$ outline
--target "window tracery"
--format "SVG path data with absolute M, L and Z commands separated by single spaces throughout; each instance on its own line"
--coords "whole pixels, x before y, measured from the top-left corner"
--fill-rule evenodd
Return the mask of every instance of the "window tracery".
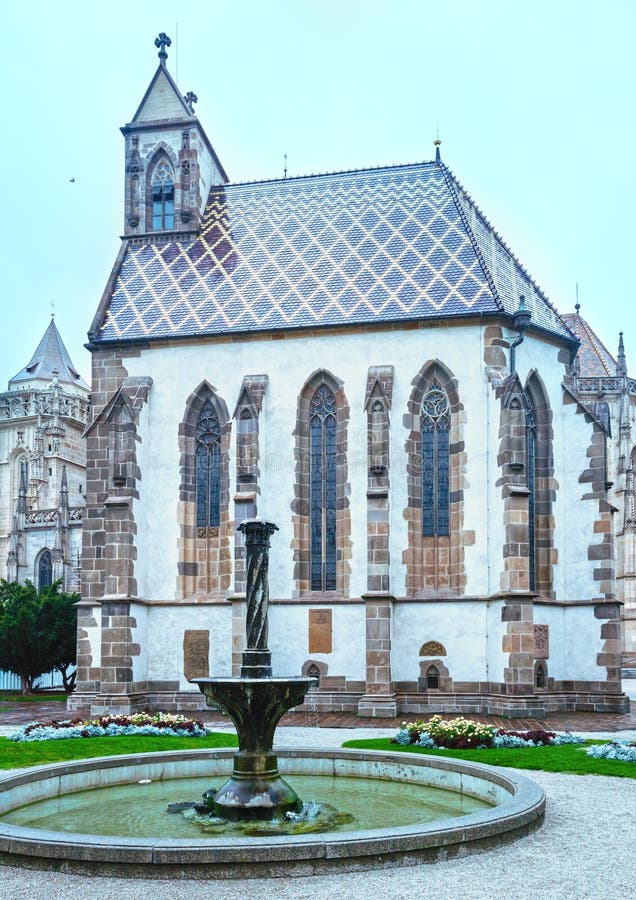
M 336 397 L 324 383 L 318 387 L 310 401 L 310 505 L 311 559 L 310 569 L 311 590 L 336 591 Z
M 175 194 L 173 169 L 167 159 L 163 159 L 156 165 L 152 178 L 152 223 L 153 231 L 170 230 L 174 228 L 174 200 Z
M 424 536 L 448 535 L 450 522 L 449 460 L 450 408 L 449 396 L 436 378 L 425 392 L 421 404 L 422 501 L 422 532 Z
M 53 570 L 52 555 L 49 550 L 44 550 L 40 555 L 38 563 L 38 588 L 41 590 L 51 585 L 53 581 Z
M 220 525 L 221 447 L 220 449 L 221 427 L 217 413 L 212 403 L 207 400 L 198 418 L 196 428 L 196 493 L 197 527 L 203 528 Z

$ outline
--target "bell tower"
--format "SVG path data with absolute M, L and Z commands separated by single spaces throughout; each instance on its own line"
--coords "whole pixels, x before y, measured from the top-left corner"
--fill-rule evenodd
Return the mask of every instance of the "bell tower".
M 155 40 L 159 58 L 159 65 L 131 122 L 120 129 L 125 137 L 125 212 L 124 233 L 127 237 L 190 232 L 198 231 L 210 188 L 214 185 L 227 183 L 229 179 L 194 111 L 197 96 L 191 91 L 182 95 L 167 68 L 167 52 L 172 40 L 162 32 Z

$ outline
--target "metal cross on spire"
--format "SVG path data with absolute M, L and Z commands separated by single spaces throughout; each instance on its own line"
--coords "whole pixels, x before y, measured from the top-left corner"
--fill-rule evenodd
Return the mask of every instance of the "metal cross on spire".
M 159 54 L 158 55 L 162 65 L 164 65 L 167 58 L 166 47 L 171 47 L 171 38 L 162 32 L 158 36 L 154 41 L 155 45 L 159 50 Z

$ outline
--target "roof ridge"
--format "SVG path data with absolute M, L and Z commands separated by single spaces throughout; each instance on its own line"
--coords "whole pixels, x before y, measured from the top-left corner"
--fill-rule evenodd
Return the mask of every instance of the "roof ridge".
M 380 172 L 392 169 L 405 169 L 436 165 L 435 161 L 431 160 L 424 160 L 420 161 L 407 163 L 397 163 L 380 166 L 375 166 L 359 167 L 351 169 L 346 169 L 304 174 L 279 178 L 264 178 L 247 181 L 231 181 L 224 185 L 212 185 L 210 193 L 216 190 L 229 187 L 240 187 L 263 184 L 279 183 L 283 183 L 305 179 L 312 179 L 345 174 L 355 174 L 365 172 Z
M 462 183 L 446 165 L 442 161 L 441 165 L 448 171 L 449 175 L 474 209 L 477 215 L 517 266 L 549 308 L 562 323 L 568 332 L 576 339 L 578 339 L 563 319 L 561 315 L 546 293 L 526 268 L 515 253 L 487 217 Z
M 467 234 L 481 267 L 494 299 L 499 309 L 503 312 L 504 308 L 499 296 L 497 288 L 491 273 L 487 265 L 480 247 L 464 211 L 459 201 L 455 187 L 453 175 L 444 162 L 440 160 L 439 166 L 443 174 L 444 178 Z

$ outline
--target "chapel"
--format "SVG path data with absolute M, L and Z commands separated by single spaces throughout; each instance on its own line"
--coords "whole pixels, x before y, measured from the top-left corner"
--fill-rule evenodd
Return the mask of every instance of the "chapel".
M 87 470 L 76 691 L 69 708 L 116 713 L 142 709 L 195 710 L 204 704 L 192 678 L 238 674 L 245 628 L 245 550 L 237 524 L 255 516 L 277 524 L 270 551 L 269 640 L 275 674 L 316 676 L 306 706 L 370 716 L 417 715 L 437 711 L 538 717 L 555 710 L 626 711 L 629 702 L 621 690 L 622 598 L 634 598 L 634 524 L 632 435 L 636 384 L 606 352 L 606 373 L 588 372 L 578 354 L 585 328 L 581 316 L 562 317 L 504 242 L 442 158 L 438 141 L 432 161 L 248 183 L 231 182 L 194 110 L 195 94 L 182 94 L 167 68 L 168 36 L 157 37 L 159 64 L 131 121 L 125 125 L 125 214 L 122 244 L 88 335 L 92 361 L 91 418 L 86 430 Z M 622 464 L 614 465 L 613 407 L 622 409 Z

